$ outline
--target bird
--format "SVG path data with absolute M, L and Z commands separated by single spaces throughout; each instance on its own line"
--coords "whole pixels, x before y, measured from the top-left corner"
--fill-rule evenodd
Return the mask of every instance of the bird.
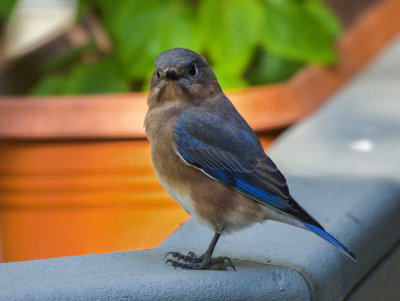
M 316 219 L 294 200 L 290 193 L 285 177 L 265 152 L 256 134 L 235 108 L 222 90 L 214 73 L 204 57 L 191 50 L 183 48 L 173 48 L 159 54 L 154 61 L 154 72 L 151 78 L 147 100 L 148 109 L 144 122 L 144 128 L 150 144 L 151 161 L 158 180 L 171 197 L 194 219 L 215 233 L 207 250 L 199 256 L 192 252 L 185 255 L 175 251 L 166 253 L 167 263 L 177 268 L 200 270 L 226 270 L 230 267 L 236 269 L 229 257 L 211 257 L 221 235 L 241 230 L 254 224 L 272 220 L 285 223 L 308 230 L 332 244 L 351 259 L 357 261 L 356 256 L 340 242 L 327 232 Z

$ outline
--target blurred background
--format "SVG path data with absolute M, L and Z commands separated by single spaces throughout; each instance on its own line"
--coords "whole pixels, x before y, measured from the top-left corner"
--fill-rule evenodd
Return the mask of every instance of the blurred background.
M 332 0 L 325 2 L 321 0 L 296 1 L 292 0 L 236 0 L 232 1 L 196 0 L 139 1 L 121 0 L 116 3 L 102 0 L 3 0 L 0 5 L 1 29 L 3 33 L 0 60 L 2 71 L 0 77 L 0 94 L 19 94 L 42 95 L 103 93 L 135 91 L 146 91 L 153 68 L 153 60 L 161 52 L 174 47 L 188 48 L 205 55 L 216 74 L 223 88 L 241 88 L 245 86 L 279 82 L 287 79 L 303 66 L 312 63 L 332 66 L 337 60 L 334 43 L 341 31 L 374 0 L 354 1 Z
M 239 110 L 256 130 L 265 148 L 293 123 L 304 117 L 326 99 L 346 77 L 339 74 L 348 67 L 341 57 L 337 41 L 363 16 L 383 0 L 225 0 L 151 0 L 143 1 L 121 0 L 1 0 L 0 5 L 0 227 L 0 261 L 14 261 L 155 247 L 189 217 L 166 193 L 155 178 L 150 161 L 149 145 L 144 136 L 142 124 L 146 108 L 145 99 L 155 57 L 167 49 L 178 47 L 189 48 L 206 56 L 224 90 L 237 91 L 233 98 Z M 315 88 L 328 74 L 342 76 L 341 80 L 322 86 L 322 92 Z M 254 121 L 250 118 L 253 113 L 259 117 Z

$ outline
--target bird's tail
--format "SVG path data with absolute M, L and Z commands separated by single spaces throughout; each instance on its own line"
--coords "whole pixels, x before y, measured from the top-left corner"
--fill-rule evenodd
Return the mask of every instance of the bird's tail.
M 335 246 L 343 253 L 354 261 L 357 262 L 357 258 L 354 253 L 353 253 L 349 250 L 341 243 L 337 240 L 331 235 L 322 229 L 314 225 L 308 223 L 304 223 L 304 226 L 309 230 L 317 235 Z

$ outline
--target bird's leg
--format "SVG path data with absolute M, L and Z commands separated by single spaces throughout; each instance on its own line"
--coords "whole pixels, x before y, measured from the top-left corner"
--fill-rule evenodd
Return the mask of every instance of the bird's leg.
M 199 256 L 192 252 L 190 252 L 186 255 L 181 254 L 177 252 L 169 252 L 165 255 L 174 257 L 172 258 L 178 258 L 175 260 L 169 259 L 165 262 L 175 267 L 179 267 L 184 269 L 207 270 L 205 269 L 218 270 L 227 270 L 228 266 L 236 270 L 231 261 L 228 257 L 222 257 L 212 258 L 213 252 L 221 234 L 222 233 L 216 233 L 209 246 L 207 250 L 203 255 Z

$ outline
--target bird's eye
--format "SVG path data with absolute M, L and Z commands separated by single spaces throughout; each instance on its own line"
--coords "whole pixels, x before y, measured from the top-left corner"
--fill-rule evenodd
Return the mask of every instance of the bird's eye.
M 158 70 L 156 73 L 156 79 L 159 80 L 160 80 L 160 74 Z
M 198 70 L 196 64 L 195 66 L 194 64 L 190 66 L 188 70 L 188 73 L 192 76 L 196 76 L 198 74 Z

